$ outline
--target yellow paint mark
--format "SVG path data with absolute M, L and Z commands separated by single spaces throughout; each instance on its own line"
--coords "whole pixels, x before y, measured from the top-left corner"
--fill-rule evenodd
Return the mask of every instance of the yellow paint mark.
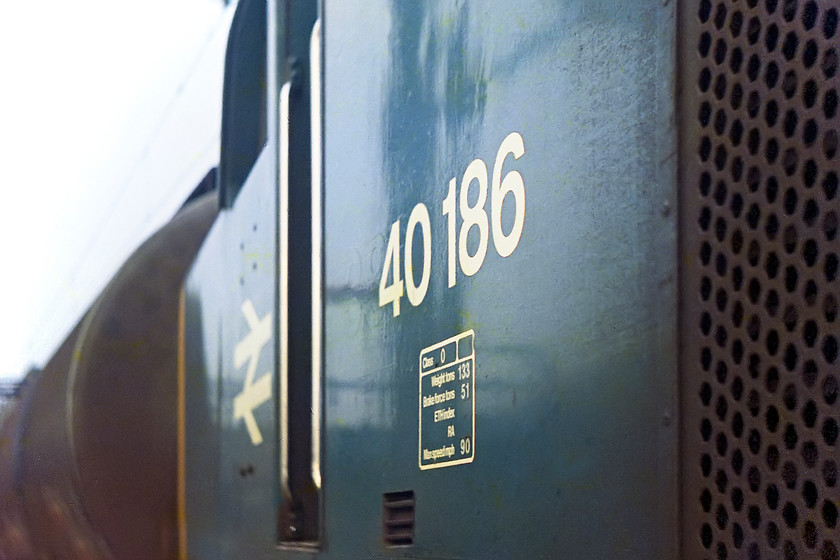
M 178 409 L 177 414 L 178 432 L 177 512 L 179 560 L 187 560 L 186 496 L 186 439 L 185 382 L 185 291 L 182 286 L 179 298 L 178 325 L 178 349 L 177 358 L 178 380 Z

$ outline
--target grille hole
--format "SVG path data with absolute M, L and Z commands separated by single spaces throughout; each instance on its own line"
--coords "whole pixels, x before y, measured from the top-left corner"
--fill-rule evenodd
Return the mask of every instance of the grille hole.
M 757 492 L 761 482 L 760 471 L 753 465 L 748 471 L 747 479 L 750 488 L 752 492 Z
M 796 228 L 793 226 L 788 226 L 783 233 L 783 240 L 785 251 L 789 254 L 794 252 L 796 248 L 798 240 L 798 236 Z M 786 273 L 788 278 L 792 277 L 792 280 L 786 283 L 789 292 L 795 289 L 797 273 L 795 267 L 789 266 Z
M 838 178 L 836 173 L 832 172 L 827 173 L 823 182 L 823 189 L 827 198 L 830 200 L 834 198 L 836 194 L 838 183 Z
M 768 51 L 771 52 L 776 48 L 778 40 L 778 28 L 775 24 L 771 24 L 767 29 L 765 36 L 765 45 Z
M 724 133 L 726 125 L 726 112 L 720 109 L 715 116 L 715 130 L 720 136 Z
M 833 502 L 826 500 L 823 506 L 822 512 L 825 523 L 828 528 L 833 528 L 837 525 L 838 511 L 837 506 Z
M 703 524 L 701 528 L 701 542 L 705 549 L 710 549 L 713 539 L 713 535 L 711 526 L 707 524 Z
M 732 198 L 731 203 L 731 210 L 734 218 L 738 218 L 740 215 L 743 208 L 743 198 L 740 193 L 735 193 Z M 735 251 L 736 253 L 740 251 L 740 246 L 743 240 L 741 239 L 738 244 L 739 248 Z M 835 221 L 835 226 L 834 231 L 836 231 L 836 218 Z M 734 235 L 733 237 L 733 246 L 734 244 Z
M 766 189 L 766 193 L 767 201 L 772 204 L 776 199 L 778 194 L 779 188 L 778 183 L 775 177 L 771 176 L 767 178 Z
M 806 160 L 803 170 L 803 179 L 806 187 L 811 188 L 815 184 L 818 172 L 816 163 L 812 159 Z
M 710 0 L 701 0 L 698 12 L 698 17 L 702 24 L 703 23 L 707 22 L 710 16 L 712 6 Z
M 744 424 L 743 417 L 737 412 L 733 417 L 732 424 L 732 430 L 735 436 L 739 437 L 743 434 Z M 736 450 L 733 455 L 732 460 L 733 469 L 739 474 L 743 464 L 743 458 L 740 450 Z
M 816 486 L 813 481 L 808 480 L 803 485 L 803 498 L 807 507 L 812 510 L 815 506 L 818 498 L 818 491 Z
M 797 0 L 785 0 L 783 10 L 783 15 L 784 19 L 788 22 L 792 22 L 795 17 L 797 9 Z
M 826 156 L 830 159 L 834 157 L 837 151 L 838 143 L 838 138 L 836 130 L 826 130 L 823 140 L 823 150 Z
M 404 491 L 400 492 L 388 493 L 383 494 L 383 540 L 386 546 L 407 546 L 413 544 L 415 517 L 415 496 L 413 491 Z
M 796 466 L 791 462 L 787 462 L 783 465 L 782 472 L 782 477 L 788 489 L 794 489 L 796 485 L 797 477 Z
M 793 528 L 796 526 L 798 519 L 798 513 L 795 506 L 789 502 L 784 505 L 782 515 L 784 520 L 788 527 Z
M 834 404 L 836 402 L 838 393 L 838 384 L 836 378 L 833 376 L 828 376 L 823 383 L 823 397 L 826 403 L 830 405 Z
M 804 444 L 802 450 L 802 456 L 805 463 L 809 468 L 813 468 L 815 466 L 818 459 L 818 453 L 815 443 L 809 441 Z
M 725 96 L 727 85 L 727 81 L 725 76 L 722 74 L 716 78 L 714 87 L 714 91 L 715 95 L 718 100 L 722 100 Z
M 783 319 L 786 327 L 788 331 L 793 331 L 796 326 L 798 317 L 796 309 L 794 306 L 789 306 L 785 308 Z
M 833 295 L 830 295 L 826 297 L 824 304 L 824 312 L 826 320 L 830 322 L 834 322 L 836 318 L 837 314 L 837 302 Z
M 787 60 L 791 60 L 795 57 L 799 44 L 799 40 L 795 32 L 791 32 L 786 35 L 783 45 L 782 51 Z
M 775 523 L 771 522 L 767 524 L 767 528 L 766 532 L 768 545 L 772 548 L 777 548 L 779 544 L 779 531 L 778 527 Z
M 802 415 L 804 423 L 807 427 L 811 428 L 815 425 L 818 415 L 818 411 L 816 405 L 814 401 L 808 401 L 803 409 Z
M 823 354 L 825 358 L 828 363 L 834 363 L 836 360 L 838 352 L 838 346 L 837 339 L 833 336 L 828 335 L 824 340 L 822 348 Z
M 803 257 L 805 261 L 808 266 L 813 266 L 818 258 L 818 250 L 816 242 L 812 239 L 810 239 L 805 242 L 803 249 Z
M 798 434 L 794 425 L 789 423 L 786 428 L 784 436 L 785 444 L 786 448 L 790 450 L 795 448 L 798 441 Z
M 715 56 L 714 56 L 716 64 L 721 64 L 725 61 L 728 48 L 727 43 L 723 39 L 719 39 L 715 46 Z
M 824 74 L 826 78 L 831 78 L 836 74 L 838 58 L 836 50 L 832 48 L 826 51 L 823 58 L 822 69 Z
M 730 68 L 733 73 L 737 73 L 740 71 L 743 61 L 743 51 L 739 48 L 734 48 L 730 57 Z
M 701 72 L 699 76 L 698 82 L 698 86 L 702 92 L 707 92 L 711 83 L 711 72 L 708 68 L 704 68 Z
M 802 95 L 804 104 L 809 108 L 813 106 L 816 102 L 818 91 L 818 87 L 815 81 L 809 80 L 803 85 Z
M 711 466 L 712 462 L 711 460 L 711 456 L 707 454 L 703 454 L 701 457 L 701 470 L 704 477 L 708 477 L 711 471 Z
M 750 81 L 754 81 L 757 79 L 761 66 L 760 60 L 757 55 L 752 55 L 748 63 L 747 70 L 747 74 Z M 757 112 L 757 107 L 759 103 L 759 98 L 757 92 L 752 92 L 750 99 L 750 104 L 748 108 L 750 111 L 750 116 L 754 117 Z
M 743 16 L 741 12 L 737 11 L 732 14 L 732 17 L 730 23 L 730 31 L 733 37 L 737 38 L 740 34 L 743 23 Z
M 815 141 L 818 134 L 818 128 L 815 121 L 813 119 L 809 119 L 805 124 L 803 128 L 803 140 L 805 144 L 810 146 Z M 809 182 L 808 176 L 806 176 L 806 183 Z M 786 135 L 788 130 L 786 121 Z M 813 180 L 810 180 L 811 185 L 813 184 Z M 791 129 L 791 136 L 793 133 L 793 129 Z
M 714 20 L 715 26 L 718 30 L 722 29 L 725 23 L 727 14 L 727 10 L 724 4 L 720 3 L 717 7 Z
M 701 195 L 706 196 L 708 195 L 711 184 L 711 177 L 708 173 L 704 172 L 701 176 L 700 184 L 699 187 Z
M 823 437 L 826 444 L 830 446 L 834 446 L 837 440 L 838 436 L 838 425 L 836 419 L 830 418 L 824 422 L 822 430 Z
M 743 99 L 743 87 L 739 84 L 734 84 L 731 92 L 730 101 L 731 106 L 735 110 L 739 109 Z
M 700 42 L 697 46 L 697 50 L 700 54 L 707 57 L 709 53 L 709 49 L 712 45 L 712 36 L 707 33 L 703 33 L 700 37 Z
M 829 119 L 833 118 L 835 116 L 838 103 L 838 97 L 837 93 L 834 89 L 830 89 L 826 94 L 824 98 L 823 107 L 823 111 L 826 118 Z
M 798 117 L 795 111 L 790 110 L 786 112 L 783 125 L 784 127 L 784 132 L 785 136 L 789 138 L 793 136 L 795 132 L 798 122 Z M 788 173 L 790 176 L 791 172 Z
M 743 543 L 744 535 L 742 527 L 737 523 L 733 523 L 733 544 L 736 549 L 740 549 Z
M 705 512 L 709 512 L 711 508 L 712 498 L 711 494 L 708 489 L 704 489 L 702 493 L 700 498 L 701 506 Z
M 803 378 L 803 382 L 809 387 L 813 387 L 816 380 L 817 369 L 814 360 L 809 360 L 804 363 Z
M 817 7 L 815 3 L 811 0 L 805 4 L 803 11 L 802 18 L 802 23 L 806 30 L 809 30 L 813 28 L 816 22 L 817 16 Z
M 776 124 L 778 116 L 778 104 L 774 101 L 771 100 L 766 106 L 765 113 L 765 119 L 768 125 L 772 127 Z
M 823 33 L 826 38 L 832 38 L 836 31 L 838 20 L 838 14 L 835 9 L 831 9 L 826 12 L 824 17 L 823 24 Z
M 837 477 L 837 464 L 833 460 L 829 460 L 825 462 L 823 469 L 823 476 L 825 484 L 829 487 L 833 487 L 836 485 Z
M 761 517 L 760 513 L 759 508 L 755 506 L 751 506 L 748 511 L 748 518 L 750 525 L 753 529 L 758 529 L 761 521 Z
M 747 37 L 749 44 L 754 45 L 758 40 L 760 35 L 761 29 L 761 23 L 758 17 L 752 17 L 748 25 Z
M 817 532 L 816 527 L 814 523 L 810 521 L 805 523 L 805 528 L 803 532 L 803 540 L 807 548 L 813 549 L 816 547 L 817 537 Z
M 803 51 L 803 62 L 806 68 L 811 68 L 815 63 L 817 59 L 818 51 L 816 44 L 813 40 L 809 40 L 806 45 Z
M 784 208 L 786 213 L 790 215 L 794 213 L 796 208 L 797 202 L 797 195 L 795 190 L 791 188 L 786 191 L 784 197 Z

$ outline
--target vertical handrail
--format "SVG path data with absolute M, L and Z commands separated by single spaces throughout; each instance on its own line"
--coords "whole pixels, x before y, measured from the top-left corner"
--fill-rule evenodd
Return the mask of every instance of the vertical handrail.
M 311 476 L 316 488 L 321 489 L 321 463 L 322 371 L 322 305 L 323 283 L 322 270 L 323 256 L 322 251 L 323 243 L 322 158 L 322 150 L 321 61 L 321 20 L 317 19 L 314 25 L 310 41 L 310 116 L 311 162 L 312 245 L 311 298 L 312 329 L 311 334 L 312 368 L 312 445 Z
M 280 485 L 284 494 L 288 499 L 291 495 L 289 480 L 289 427 L 288 400 L 289 368 L 289 299 L 289 177 L 290 101 L 291 82 L 285 82 L 280 91 L 279 132 L 279 202 L 278 251 L 279 285 L 278 289 L 279 323 L 278 327 L 279 345 L 279 430 L 280 464 Z

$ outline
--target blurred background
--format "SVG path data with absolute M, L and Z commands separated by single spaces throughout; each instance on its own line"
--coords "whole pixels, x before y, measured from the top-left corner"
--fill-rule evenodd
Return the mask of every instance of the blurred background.
M 0 385 L 19 381 L 31 367 L 41 367 L 131 252 L 172 215 L 218 159 L 224 47 L 233 9 L 223 0 L 51 0 L 40 2 L 4 2 L 0 10 L 0 251 Z

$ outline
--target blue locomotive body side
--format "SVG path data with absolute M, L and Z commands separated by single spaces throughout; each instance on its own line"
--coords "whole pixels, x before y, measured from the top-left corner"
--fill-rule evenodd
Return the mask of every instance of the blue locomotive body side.
M 284 306 L 293 305 L 274 284 L 271 266 L 286 258 L 272 234 L 271 208 L 278 203 L 278 221 L 303 211 L 274 197 L 282 180 L 270 172 L 271 154 L 287 150 L 280 121 L 229 211 L 218 220 L 187 283 L 187 357 L 193 336 L 202 340 L 187 369 L 187 540 L 191 555 L 226 557 L 244 549 L 269 558 L 315 554 L 327 558 L 368 557 L 672 557 L 675 553 L 676 418 L 676 266 L 674 89 L 674 7 L 607 2 L 569 5 L 374 2 L 358 6 L 324 2 L 320 43 L 322 76 L 322 104 L 308 136 L 287 138 L 290 144 L 322 138 L 322 204 L 311 212 L 322 212 L 323 278 L 314 297 L 291 280 L 288 296 L 323 305 L 320 371 L 290 368 L 283 380 L 280 333 Z M 306 501 L 283 483 L 285 438 L 308 437 L 307 462 L 318 455 L 320 478 L 311 487 L 318 526 L 302 538 L 287 533 L 284 502 Z M 285 419 L 281 393 L 290 401 L 311 398 L 323 429 Z M 255 334 L 256 320 L 271 320 L 272 336 L 254 355 L 256 371 L 235 357 Z M 389 523 L 387 501 L 391 495 L 411 496 L 410 521 Z M 236 408 L 270 372 L 272 387 L 243 415 Z M 287 243 L 309 242 L 312 231 L 291 225 Z M 268 97 L 282 114 L 282 71 Z M 307 32 L 312 22 L 285 21 L 287 36 Z M 318 87 L 301 80 L 289 103 Z M 312 327 L 291 322 L 288 333 Z M 277 175 L 282 174 L 282 155 L 275 155 Z
M 133 255 L 41 372 L 36 372 L 0 425 L 0 558 L 446 558 L 797 558 L 838 559 L 837 268 L 838 163 L 837 0 L 628 0 L 435 2 L 240 0 L 232 20 L 225 69 L 218 192 L 190 205 Z

